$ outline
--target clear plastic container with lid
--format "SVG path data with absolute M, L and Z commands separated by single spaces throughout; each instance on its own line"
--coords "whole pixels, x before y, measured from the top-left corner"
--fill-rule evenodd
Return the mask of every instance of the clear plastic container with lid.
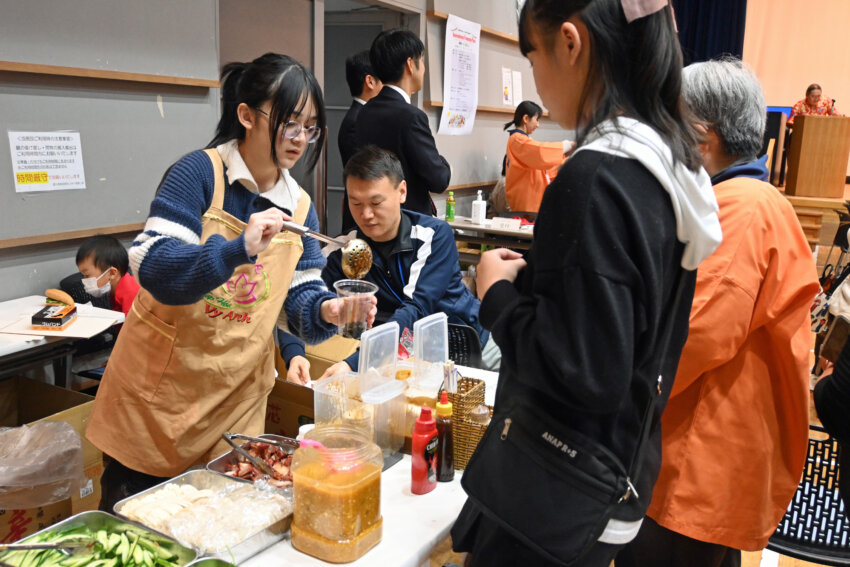
M 356 428 L 323 425 L 307 433 L 301 447 L 295 451 L 292 464 L 293 486 L 293 522 L 291 528 L 292 546 L 300 551 L 331 563 L 346 563 L 358 559 L 382 539 L 382 518 L 380 510 L 380 483 L 383 461 L 380 448 Z M 317 446 L 309 446 L 310 441 L 318 442 Z

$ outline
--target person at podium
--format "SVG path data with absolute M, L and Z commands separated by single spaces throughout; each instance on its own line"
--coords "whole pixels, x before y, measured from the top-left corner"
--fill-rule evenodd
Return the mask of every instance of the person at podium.
M 844 116 L 836 110 L 836 103 L 835 99 L 823 96 L 821 85 L 813 83 L 809 85 L 806 91 L 806 97 L 795 104 L 792 108 L 791 115 L 786 124 L 787 127 L 792 127 L 796 116 L 803 115 Z

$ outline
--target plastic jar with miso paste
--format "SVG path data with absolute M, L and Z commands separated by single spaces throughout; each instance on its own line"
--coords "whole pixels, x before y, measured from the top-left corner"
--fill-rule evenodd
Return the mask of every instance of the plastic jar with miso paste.
M 299 449 L 295 451 L 291 468 L 293 479 L 293 522 L 291 528 L 292 546 L 305 553 L 331 563 L 347 563 L 358 559 L 382 539 L 382 520 L 380 508 L 380 483 L 383 460 L 380 448 L 357 429 L 343 426 L 320 425 L 306 434 Z

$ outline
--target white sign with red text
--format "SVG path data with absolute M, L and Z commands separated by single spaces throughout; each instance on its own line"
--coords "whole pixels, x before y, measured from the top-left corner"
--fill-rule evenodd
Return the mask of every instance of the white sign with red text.
M 50 191 L 72 189 L 85 189 L 86 185 L 81 147 L 80 133 L 67 131 L 45 132 L 20 132 L 8 131 L 15 188 L 16 193 L 43 191 Z

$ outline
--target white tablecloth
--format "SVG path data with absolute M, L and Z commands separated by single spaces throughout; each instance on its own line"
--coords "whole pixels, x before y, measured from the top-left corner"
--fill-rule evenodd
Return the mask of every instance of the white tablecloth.
M 428 563 L 428 558 L 434 546 L 446 537 L 466 498 L 460 484 L 461 471 L 456 471 L 455 479 L 449 483 L 439 483 L 431 493 L 424 495 L 413 495 L 410 490 L 411 478 L 411 459 L 406 454 L 402 460 L 382 473 L 381 486 L 381 504 L 383 520 L 383 533 L 381 542 L 354 563 L 345 564 L 355 567 L 366 566 L 397 567 L 419 567 Z M 267 567 L 326 566 L 330 564 L 295 550 L 288 537 L 240 564 L 244 567 Z
M 347 565 L 353 566 L 414 567 L 427 566 L 429 557 L 434 547 L 447 536 L 466 499 L 466 495 L 460 485 L 461 471 L 456 471 L 455 478 L 451 483 L 439 483 L 431 493 L 424 495 L 413 495 L 410 490 L 411 480 L 411 458 L 406 454 L 401 461 L 382 473 L 381 486 L 381 502 L 383 521 L 383 540 L 358 560 Z M 330 564 L 294 550 L 288 537 L 241 564 L 243 567 L 316 566 L 326 566 Z M 459 374 L 485 380 L 485 402 L 492 405 L 498 378 L 498 373 L 458 366 Z

